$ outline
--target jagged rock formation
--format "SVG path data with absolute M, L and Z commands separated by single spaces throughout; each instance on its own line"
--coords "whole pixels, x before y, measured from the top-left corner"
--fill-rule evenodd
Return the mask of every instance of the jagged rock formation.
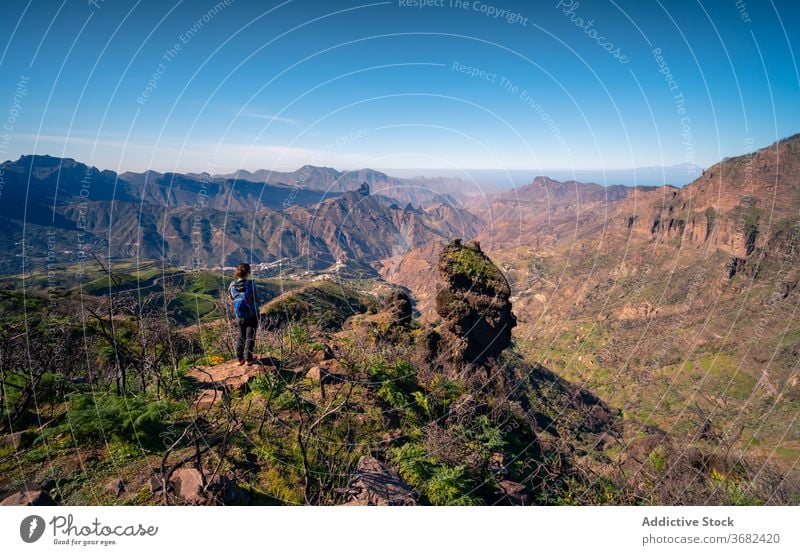
M 473 236 L 484 222 L 456 206 L 443 205 L 430 206 L 424 210 L 404 211 L 391 209 L 386 197 L 355 191 L 351 191 L 338 197 L 326 200 L 313 207 L 294 206 L 284 211 L 289 221 L 314 237 L 320 243 L 299 244 L 298 250 L 305 249 L 318 260 L 322 254 L 336 260 L 349 260 L 372 264 L 421 246 L 434 239 L 450 240 L 456 237 Z M 311 247 L 318 253 L 310 252 Z
M 265 183 L 276 184 L 286 187 L 301 183 L 304 188 L 323 192 L 327 195 L 355 191 L 363 181 L 369 183 L 372 193 L 392 197 L 401 202 L 413 202 L 418 205 L 444 202 L 451 203 L 469 189 L 470 184 L 457 177 L 423 177 L 401 178 L 390 176 L 382 172 L 370 169 L 351 170 L 342 172 L 332 168 L 307 165 L 292 172 L 279 172 L 271 170 L 258 170 L 254 172 L 243 170 L 224 175 L 216 175 L 215 179 L 225 178 L 255 182 L 260 186 Z M 142 174 L 123 174 L 124 177 Z
M 510 301 L 510 287 L 502 272 L 482 251 L 478 242 L 463 243 L 457 239 L 446 246 L 440 254 L 438 268 L 440 283 L 436 297 L 436 310 L 442 321 L 437 331 L 441 340 L 435 342 L 439 351 L 455 364 L 481 364 L 490 359 L 495 359 L 511 342 L 511 330 L 516 324 Z

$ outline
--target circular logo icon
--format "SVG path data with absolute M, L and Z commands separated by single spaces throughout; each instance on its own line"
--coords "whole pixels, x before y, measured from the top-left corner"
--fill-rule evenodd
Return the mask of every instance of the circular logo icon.
M 27 543 L 33 543 L 40 539 L 45 530 L 45 521 L 41 516 L 35 515 L 30 515 L 23 519 L 20 525 L 20 535 L 22 540 Z

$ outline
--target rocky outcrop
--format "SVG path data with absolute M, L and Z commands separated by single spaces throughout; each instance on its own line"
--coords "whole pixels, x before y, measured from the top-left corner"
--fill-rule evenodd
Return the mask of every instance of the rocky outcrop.
M 408 294 L 402 291 L 397 290 L 390 293 L 384 300 L 383 311 L 386 312 L 393 322 L 398 324 L 405 325 L 410 324 L 413 314 L 412 302 Z
M 234 480 L 226 476 L 217 474 L 207 483 L 208 478 L 212 473 L 208 471 L 202 473 L 196 467 L 184 467 L 175 471 L 171 477 L 172 489 L 180 502 L 187 505 L 240 505 L 246 503 L 249 496 L 236 484 Z
M 40 490 L 30 490 L 14 493 L 0 501 L 0 506 L 52 506 L 56 504 L 47 492 Z
M 24 436 L 24 431 L 19 432 L 15 432 L 4 436 L 0 440 L 0 444 L 4 446 L 13 448 L 18 450 Z
M 746 261 L 745 259 L 733 256 L 726 265 L 725 270 L 725 275 L 728 280 L 733 279 L 733 277 L 739 273 L 744 269 Z
M 204 504 L 206 499 L 203 493 L 204 480 L 202 474 L 195 468 L 185 467 L 187 468 L 181 468 L 175 471 L 172 476 L 172 480 L 175 485 L 175 491 L 184 503 L 191 505 L 197 505 Z
M 196 367 L 189 370 L 186 376 L 196 382 L 199 390 L 199 396 L 195 402 L 199 406 L 208 406 L 223 399 L 224 394 L 232 392 L 240 392 L 245 393 L 249 391 L 249 384 L 252 379 L 266 371 L 276 368 L 279 362 L 271 357 L 265 357 L 257 360 L 253 366 L 240 366 L 236 360 L 226 362 L 208 367 Z
M 306 377 L 312 380 L 323 384 L 340 382 L 344 379 L 345 371 L 341 364 L 335 359 L 333 359 L 324 361 L 317 365 L 311 367 L 306 374 Z
M 351 500 L 346 505 L 357 505 L 404 506 L 417 505 L 417 501 L 411 489 L 402 479 L 396 471 L 388 468 L 376 459 L 370 456 L 362 456 L 357 464 L 357 468 L 350 481 L 347 493 Z
M 481 364 L 498 356 L 511 342 L 511 332 L 516 323 L 510 300 L 510 287 L 503 273 L 482 251 L 478 242 L 463 243 L 458 239 L 445 246 L 439 257 L 438 268 L 440 282 L 436 297 L 436 311 L 442 322 L 437 331 L 441 338 L 438 342 L 429 338 L 428 344 L 435 343 L 440 353 L 455 364 Z
M 122 478 L 115 478 L 108 482 L 105 487 L 108 492 L 119 498 L 127 489 L 125 482 Z
M 720 213 L 711 206 L 699 211 L 693 209 L 680 192 L 675 198 L 664 204 L 651 201 L 655 206 L 649 216 L 626 215 L 622 217 L 626 227 L 642 237 L 648 237 L 658 243 L 699 247 L 705 245 L 717 248 L 734 256 L 744 257 L 752 254 L 756 247 L 759 234 L 758 217 L 758 209 L 753 205 L 742 203 L 727 213 Z

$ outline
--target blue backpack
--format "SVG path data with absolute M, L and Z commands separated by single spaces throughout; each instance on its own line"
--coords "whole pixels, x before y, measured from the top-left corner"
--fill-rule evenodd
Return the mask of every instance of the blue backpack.
M 237 318 L 247 318 L 256 316 L 255 293 L 252 280 L 236 280 L 230 284 L 229 292 L 233 302 L 234 313 Z

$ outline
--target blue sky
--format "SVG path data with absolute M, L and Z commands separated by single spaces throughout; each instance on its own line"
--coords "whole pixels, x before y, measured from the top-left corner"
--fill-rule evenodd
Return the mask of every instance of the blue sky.
M 0 157 L 9 160 L 28 153 L 68 156 L 108 169 L 223 172 L 238 168 L 293 169 L 305 163 L 346 168 L 624 168 L 693 162 L 705 167 L 726 156 L 743 153 L 800 131 L 800 79 L 797 66 L 798 10 L 794 1 L 631 1 L 461 2 L 440 0 L 420 8 L 411 2 L 301 1 L 198 0 L 173 3 L 153 0 L 53 1 L 3 0 L 0 27 L 3 43 L 0 118 L 9 123 Z

